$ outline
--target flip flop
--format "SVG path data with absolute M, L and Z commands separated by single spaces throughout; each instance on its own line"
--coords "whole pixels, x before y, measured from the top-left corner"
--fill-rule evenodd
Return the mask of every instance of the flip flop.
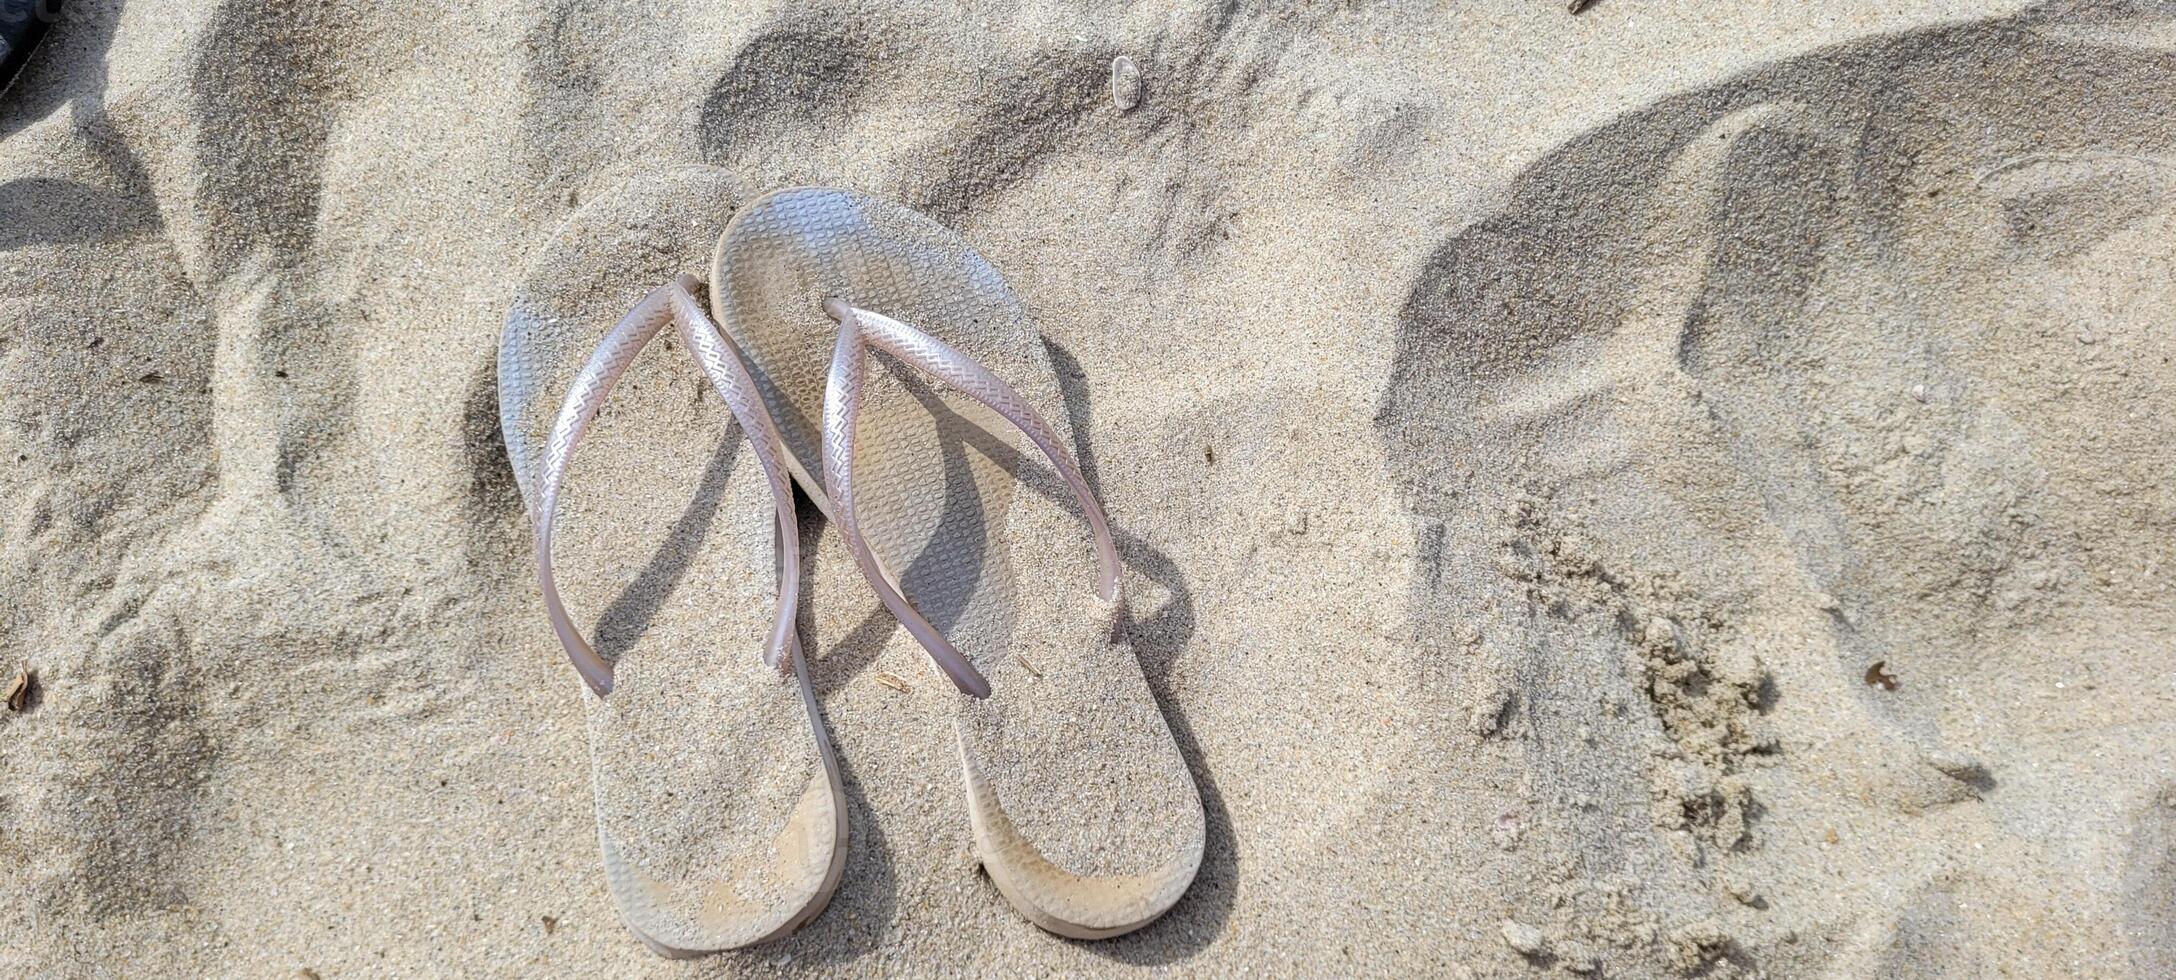
M 1196 787 L 1129 644 L 1119 637 L 1119 561 L 1100 507 L 1071 460 L 1071 438 L 1029 406 L 1057 406 L 1056 374 L 1024 308 L 992 266 L 954 233 L 908 208 L 840 189 L 796 188 L 771 193 L 739 210 L 721 237 L 712 269 L 712 309 L 747 360 L 787 448 L 790 468 L 841 529 L 873 589 L 961 692 L 954 712 L 970 822 L 982 863 L 1004 896 L 1034 924 L 1069 938 L 1100 939 L 1139 929 L 1169 909 L 1191 885 L 1202 857 L 1206 826 Z
M 672 255 L 696 255 L 717 225 L 686 220 L 687 202 L 731 199 L 713 173 L 694 169 L 593 201 L 570 218 L 525 273 L 508 315 L 499 354 L 500 425 L 535 533 L 540 590 L 554 631 L 583 681 L 599 839 L 608 886 L 628 926 L 653 950 L 672 957 L 694 956 L 782 937 L 819 913 L 836 887 L 844 864 L 846 827 L 840 776 L 793 630 L 799 554 L 792 491 L 777 434 L 736 354 L 700 308 L 702 283 L 671 268 Z M 567 605 L 602 616 L 594 648 L 567 612 Z M 640 295 L 622 284 L 667 283 Z M 670 324 L 678 342 L 651 343 Z

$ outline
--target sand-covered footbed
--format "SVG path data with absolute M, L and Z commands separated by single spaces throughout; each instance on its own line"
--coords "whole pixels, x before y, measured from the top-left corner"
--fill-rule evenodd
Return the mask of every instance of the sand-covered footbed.
M 2170 976 L 2176 969 L 2176 361 L 2176 9 L 2159 0 L 1683 3 L 1602 0 L 1575 17 L 1559 1 L 1141 7 L 476 3 L 426 12 L 349 3 L 148 5 L 75 2 L 0 107 L 0 676 L 35 670 L 22 712 L 0 712 L 0 974 L 198 976 L 1292 973 L 1385 976 Z M 684 219 L 716 226 L 737 202 L 792 184 L 842 185 L 905 203 L 957 230 L 1002 272 L 1044 334 L 1057 405 L 1115 525 L 1129 575 L 1123 629 L 1199 787 L 1209 832 L 1199 881 L 1166 918 L 1117 941 L 1063 941 L 1021 918 L 977 868 L 960 784 L 952 692 L 870 595 L 835 533 L 806 508 L 803 640 L 845 772 L 851 856 L 831 907 L 788 941 L 685 965 L 655 958 L 618 921 L 599 868 L 585 709 L 536 596 L 527 527 L 498 424 L 497 340 L 521 273 L 567 216 L 637 172 L 714 166 L 727 188 Z M 694 243 L 643 266 L 703 273 L 710 256 Z M 724 416 L 687 370 L 688 428 Z M 1113 104 L 1111 63 L 1138 66 L 1138 104 Z

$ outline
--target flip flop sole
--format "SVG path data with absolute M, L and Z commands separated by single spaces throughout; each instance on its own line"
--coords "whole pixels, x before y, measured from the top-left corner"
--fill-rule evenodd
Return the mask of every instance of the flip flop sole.
M 981 858 L 1001 892 L 1031 921 L 1060 935 L 1099 939 L 1140 928 L 1176 903 L 1198 871 L 1206 832 L 1197 790 L 1129 645 L 1113 640 L 1119 609 L 1093 596 L 1097 570 L 1087 527 L 1069 492 L 1012 426 L 967 396 L 929 383 L 884 356 L 874 354 L 857 432 L 856 508 L 860 526 L 886 575 L 992 684 L 990 698 L 959 698 L 954 717 L 971 821 Z M 822 401 L 838 328 L 822 307 L 831 298 L 913 324 L 954 346 L 1008 382 L 1058 424 L 1056 374 L 1024 308 L 993 267 L 953 232 L 907 208 L 862 195 L 824 188 L 794 188 L 767 195 L 741 209 L 721 239 L 712 268 L 713 305 L 723 327 L 747 355 L 812 495 L 833 506 L 813 475 L 822 473 Z
M 775 514 L 768 486 L 743 433 L 675 337 L 661 335 L 632 363 L 575 456 L 558 509 L 555 560 L 561 592 L 578 617 L 598 617 L 596 647 L 614 662 L 611 694 L 601 698 L 584 686 L 599 839 L 609 889 L 632 932 L 663 956 L 693 956 L 779 938 L 819 914 L 838 884 L 845 857 L 845 810 L 839 772 L 799 654 L 785 675 L 760 659 L 776 613 Z M 677 274 L 679 257 L 699 255 L 721 222 L 689 216 L 721 214 L 732 195 L 721 172 L 686 167 L 639 178 L 577 210 L 541 250 L 517 285 L 500 352 L 501 426 L 525 500 L 535 513 L 545 441 L 569 383 L 608 328 L 648 291 Z

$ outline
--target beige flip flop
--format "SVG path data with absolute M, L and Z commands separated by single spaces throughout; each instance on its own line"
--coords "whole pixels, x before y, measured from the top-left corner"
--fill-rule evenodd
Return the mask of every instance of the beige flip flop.
M 677 957 L 703 954 L 783 937 L 820 912 L 837 885 L 845 859 L 845 811 L 839 773 L 792 629 L 799 554 L 791 485 L 778 436 L 735 353 L 700 308 L 701 283 L 671 267 L 673 256 L 698 255 L 717 223 L 688 221 L 688 204 L 731 199 L 714 172 L 685 169 L 590 202 L 569 219 L 524 274 L 507 318 L 499 356 L 501 430 L 534 527 L 540 588 L 553 629 L 584 682 L 599 841 L 609 888 L 628 926 L 657 953 Z M 602 615 L 594 648 L 566 610 Z M 680 343 L 653 343 L 669 324 Z
M 720 239 L 712 271 L 712 310 L 746 358 L 800 481 L 840 528 L 874 590 L 961 692 L 954 715 L 971 825 L 984 866 L 1002 893 L 1033 923 L 1064 936 L 1094 940 L 1130 932 L 1163 915 L 1189 888 L 1202 858 L 1206 826 L 1196 787 L 1129 644 L 1118 635 L 1120 568 L 1102 511 L 1072 462 L 1069 433 L 1046 422 L 1034 406 L 1057 406 L 1056 375 L 1023 307 L 990 264 L 950 230 L 905 207 L 848 191 L 799 187 L 768 194 L 739 210 Z

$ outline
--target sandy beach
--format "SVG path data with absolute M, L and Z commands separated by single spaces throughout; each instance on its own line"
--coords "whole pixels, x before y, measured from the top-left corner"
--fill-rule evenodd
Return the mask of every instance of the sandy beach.
M 0 105 L 0 674 L 29 673 L 0 730 L 0 975 L 30 977 L 733 976 L 2176 977 L 2176 66 L 2176 4 L 2165 0 L 1766 0 L 1704 5 L 1652 0 L 1232 4 L 562 3 L 373 4 L 71 2 Z M 977 866 L 954 741 L 953 692 L 868 590 L 833 525 L 803 508 L 801 641 L 844 776 L 849 856 L 831 905 L 788 939 L 686 962 L 655 957 L 623 927 L 601 876 L 583 690 L 541 611 L 525 511 L 501 431 L 497 349 L 510 304 L 563 224 L 589 201 L 662 176 L 718 191 L 659 205 L 698 240 L 770 189 L 827 184 L 898 200 L 956 231 L 1005 275 L 1040 330 L 1064 424 L 1115 528 L 1129 598 L 1120 622 L 1198 788 L 1208 832 L 1198 880 L 1161 921 L 1104 942 L 1059 939 L 1019 916 Z M 707 275 L 708 251 L 674 246 L 608 287 L 638 295 L 672 272 Z M 703 438 L 661 440 L 656 471 L 700 474 Z M 1139 99 L 1113 99 L 1116 57 L 1138 65 Z

